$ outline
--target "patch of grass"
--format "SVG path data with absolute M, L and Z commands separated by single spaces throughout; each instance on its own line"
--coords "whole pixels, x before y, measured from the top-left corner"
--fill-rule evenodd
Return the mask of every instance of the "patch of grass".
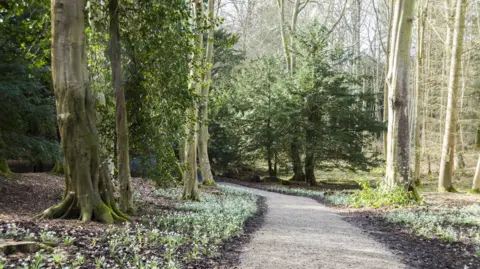
M 384 220 L 390 223 L 404 226 L 414 231 L 414 233 L 428 238 L 438 238 L 446 242 L 469 241 L 480 245 L 480 205 L 473 205 L 461 208 L 457 208 L 437 210 L 432 210 L 428 209 L 419 211 L 399 211 L 387 213 L 383 216 Z

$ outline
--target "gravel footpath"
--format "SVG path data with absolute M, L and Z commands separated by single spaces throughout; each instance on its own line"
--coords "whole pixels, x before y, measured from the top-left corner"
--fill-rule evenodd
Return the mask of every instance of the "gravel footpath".
M 268 209 L 263 226 L 253 234 L 250 243 L 243 248 L 240 257 L 240 268 L 278 269 L 285 268 L 324 268 L 328 269 L 345 268 L 355 268 L 364 269 L 383 268 L 388 269 L 407 268 L 402 264 L 381 244 L 368 237 L 364 232 L 348 223 L 330 209 L 309 198 L 285 195 L 245 187 L 227 183 L 220 183 L 241 188 L 248 189 L 254 193 L 266 197 Z

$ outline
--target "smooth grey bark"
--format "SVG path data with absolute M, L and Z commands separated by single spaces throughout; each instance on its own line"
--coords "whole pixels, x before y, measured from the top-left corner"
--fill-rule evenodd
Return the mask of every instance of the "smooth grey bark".
M 460 77 L 461 63 L 461 58 L 463 51 L 463 40 L 465 28 L 465 18 L 466 0 L 458 0 L 456 4 L 455 19 L 455 24 L 452 41 L 450 68 L 450 76 L 448 88 L 447 110 L 445 121 L 445 131 L 443 141 L 442 154 L 440 166 L 438 188 L 438 192 L 450 191 L 454 190 L 452 182 L 453 182 L 455 147 L 455 142 L 457 127 L 457 97 L 459 88 L 458 86 Z
M 207 185 L 215 185 L 215 183 L 212 172 L 208 152 L 208 142 L 209 138 L 208 125 L 208 109 L 209 93 L 212 77 L 212 71 L 214 47 L 215 17 L 214 13 L 215 1 L 213 0 L 208 0 L 208 20 L 210 24 L 209 27 L 205 61 L 206 72 L 201 93 L 201 103 L 199 107 L 199 114 L 200 118 L 199 127 L 199 141 L 198 146 L 199 160 L 202 179 L 202 184 Z
M 387 80 L 388 86 L 388 117 L 387 150 L 386 158 L 387 160 L 385 181 L 386 185 L 392 188 L 399 185 L 404 187 L 407 192 L 414 189 L 410 174 L 410 129 L 409 122 L 410 106 L 409 87 L 410 81 L 409 77 L 410 67 L 410 53 L 412 32 L 414 15 L 414 5 L 413 1 L 405 0 L 396 0 L 394 8 L 391 31 L 390 33 L 391 49 L 389 57 L 389 63 Z

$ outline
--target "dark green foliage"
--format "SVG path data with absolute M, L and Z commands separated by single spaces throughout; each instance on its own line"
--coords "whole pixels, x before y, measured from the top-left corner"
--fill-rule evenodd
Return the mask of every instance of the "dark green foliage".
M 377 164 L 376 154 L 369 152 L 368 148 L 376 135 L 384 130 L 385 125 L 375 119 L 375 113 L 370 111 L 368 104 L 374 102 L 375 96 L 368 96 L 361 92 L 362 78 L 345 71 L 345 65 L 351 56 L 346 52 L 330 46 L 324 39 L 325 29 L 314 25 L 308 32 L 299 35 L 296 53 L 298 65 L 295 74 L 291 76 L 283 71 L 281 61 L 274 57 L 265 57 L 242 65 L 233 70 L 232 77 L 225 87 L 226 94 L 219 105 L 216 124 L 222 127 L 212 137 L 212 145 L 232 152 L 224 165 L 257 160 L 263 157 L 269 164 L 270 170 L 274 170 L 274 164 L 286 163 L 289 159 L 291 141 L 298 141 L 307 155 L 307 165 L 318 166 L 323 169 L 329 169 L 334 167 L 366 170 Z
M 175 150 L 179 142 L 184 139 L 185 131 L 184 127 L 187 120 L 196 120 L 187 118 L 185 112 L 192 101 L 192 89 L 188 89 L 189 65 L 189 59 L 192 49 L 190 41 L 191 34 L 189 29 L 188 20 L 189 16 L 188 11 L 184 6 L 184 1 L 174 0 L 158 1 L 140 2 L 127 7 L 134 11 L 126 12 L 122 18 L 123 32 L 123 46 L 126 51 L 124 59 L 126 99 L 130 132 L 131 149 L 141 162 L 146 175 L 159 179 L 171 179 L 177 167 L 177 158 Z
M 3 21 L 0 26 L 0 64 L 0 157 L 10 159 L 22 159 L 34 162 L 49 162 L 54 163 L 61 155 L 57 139 L 55 108 L 55 103 L 51 86 L 50 69 L 48 65 L 49 57 L 48 50 L 49 30 L 45 20 L 48 22 L 48 10 L 44 4 L 32 2 L 17 4 L 12 3 L 6 8 L 0 8 L 0 16 Z

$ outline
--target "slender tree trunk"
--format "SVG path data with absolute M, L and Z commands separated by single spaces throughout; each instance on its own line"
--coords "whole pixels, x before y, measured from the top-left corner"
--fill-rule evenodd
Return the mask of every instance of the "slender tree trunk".
M 413 1 L 405 0 L 397 0 L 395 4 L 391 32 L 391 48 L 387 80 L 389 85 L 388 96 L 388 122 L 387 145 L 387 158 L 385 184 L 391 187 L 398 185 L 404 186 L 406 191 L 414 191 L 414 186 L 410 176 L 410 160 L 409 103 L 409 83 L 410 55 L 411 41 L 414 13 L 414 5 Z
M 209 138 L 208 125 L 208 107 L 209 93 L 212 77 L 212 72 L 211 68 L 213 59 L 214 47 L 214 40 L 215 24 L 214 9 L 215 5 L 214 0 L 208 0 L 208 18 L 210 23 L 210 27 L 208 32 L 208 36 L 205 61 L 206 74 L 202 89 L 201 98 L 201 102 L 199 109 L 200 120 L 199 125 L 199 143 L 198 148 L 200 167 L 202 178 L 202 183 L 205 185 L 216 185 L 211 170 L 208 152 L 208 142 Z
M 194 99 L 192 99 L 192 105 L 190 111 L 194 119 L 190 122 L 187 133 L 186 150 L 186 169 L 184 175 L 184 186 L 182 199 L 187 200 L 199 200 L 197 172 L 197 164 L 198 124 L 196 120 L 198 116 L 198 105 Z M 193 0 L 191 1 L 193 16 L 193 22 L 196 26 L 194 30 L 196 33 L 193 41 L 195 47 L 195 51 L 192 58 L 191 71 L 191 77 L 190 88 L 195 90 L 195 94 L 201 95 L 202 87 L 201 82 L 197 81 L 201 78 L 201 70 L 199 70 L 198 66 L 202 66 L 203 32 L 201 29 L 203 18 L 203 4 L 202 0 Z
M 475 175 L 473 180 L 472 191 L 474 193 L 480 193 L 480 155 L 479 158 L 476 169 Z
M 465 27 L 465 16 L 466 0 L 457 0 L 455 16 L 455 26 L 453 36 L 450 70 L 450 79 L 448 89 L 448 96 L 447 111 L 445 125 L 445 132 L 443 142 L 442 154 L 440 166 L 440 173 L 438 185 L 438 190 L 441 192 L 454 190 L 452 183 L 453 179 L 455 148 L 455 140 L 457 125 L 457 105 L 458 85 L 460 74 L 461 62 L 461 58 L 463 51 L 463 39 Z
M 413 119 L 415 123 L 414 140 L 414 181 L 415 185 L 421 185 L 420 174 L 421 152 L 421 131 L 422 119 L 426 115 L 422 115 L 422 106 L 423 102 L 422 98 L 424 94 L 424 90 L 422 88 L 423 77 L 424 49 L 425 23 L 428 12 L 428 0 L 419 1 L 418 14 L 417 39 L 416 75 L 415 88 L 416 102 L 415 116 Z
M 57 108 L 58 121 L 62 147 L 65 155 L 66 189 L 64 200 L 57 205 L 46 210 L 38 217 L 45 218 L 79 218 L 84 221 L 97 220 L 102 222 L 111 223 L 117 220 L 126 220 L 117 209 L 113 197 L 110 179 L 105 176 L 106 167 L 100 161 L 100 150 L 92 95 L 88 86 L 88 78 L 86 64 L 86 58 L 84 14 L 84 0 L 52 0 L 51 12 L 52 28 L 52 71 Z
M 391 38 L 393 18 L 394 0 L 391 0 L 389 8 L 390 8 L 390 12 L 388 30 L 389 34 L 388 35 L 387 41 L 386 62 L 385 76 L 384 95 L 384 112 L 383 117 L 384 121 L 388 121 L 389 117 L 388 115 L 389 111 L 388 104 L 389 90 L 388 77 L 390 65 L 391 43 Z M 388 131 L 383 133 L 383 142 L 385 157 L 387 154 L 387 147 Z
M 121 61 L 120 29 L 119 24 L 119 11 L 118 0 L 110 0 L 109 8 L 110 20 L 110 57 L 112 77 L 112 83 L 115 93 L 115 117 L 116 121 L 117 153 L 118 177 L 120 185 L 120 198 L 121 210 L 129 214 L 134 213 L 133 198 L 133 191 L 131 182 L 129 154 L 129 148 L 128 127 L 125 94 L 123 84 Z
M 290 74 L 291 72 L 291 64 L 290 49 L 288 41 L 288 36 L 286 27 L 285 22 L 285 0 L 277 0 L 277 3 L 280 20 L 280 28 L 283 47 L 283 51 L 287 69 Z

